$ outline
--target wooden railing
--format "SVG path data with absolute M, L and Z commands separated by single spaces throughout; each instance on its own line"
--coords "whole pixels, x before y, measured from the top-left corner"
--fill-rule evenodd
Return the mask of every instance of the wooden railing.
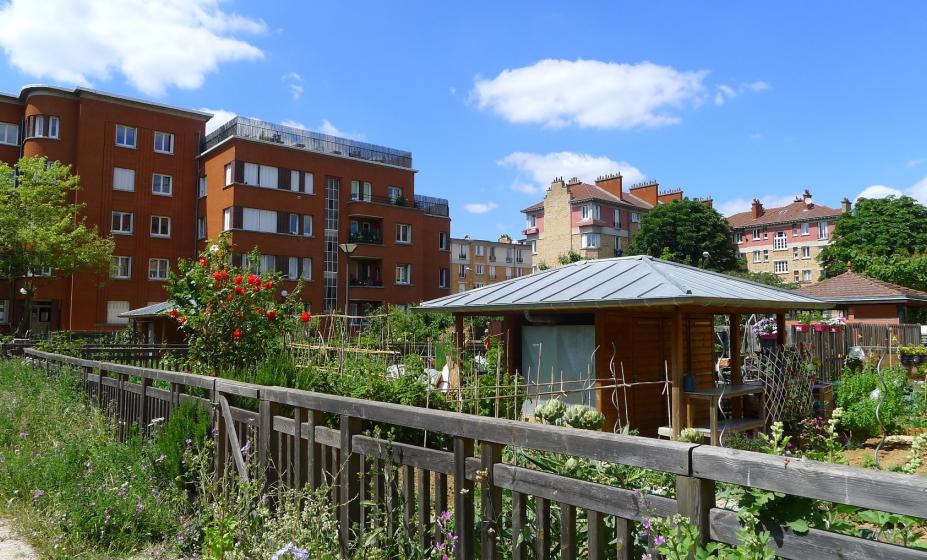
M 454 513 L 458 558 L 496 558 L 501 546 L 511 548 L 515 560 L 530 557 L 526 541 L 506 535 L 532 534 L 533 558 L 550 558 L 552 542 L 558 542 L 560 559 L 576 558 L 581 550 L 590 558 L 631 558 L 633 528 L 647 517 L 682 514 L 690 518 L 705 539 L 736 544 L 737 513 L 716 507 L 716 482 L 728 483 L 927 519 L 927 478 L 707 446 L 459 414 L 103 362 L 27 349 L 24 354 L 41 368 L 73 368 L 81 377 L 88 397 L 117 417 L 123 438 L 133 425 L 145 430 L 154 418 L 168 418 L 176 405 L 191 398 L 214 406 L 218 463 L 235 465 L 240 476 L 249 476 L 241 448 L 253 448 L 270 481 L 293 487 L 329 485 L 340 511 L 340 534 L 345 547 L 361 538 L 382 507 L 399 504 L 403 526 L 426 546 L 441 534 L 431 529 L 434 516 L 446 510 Z M 548 452 L 665 472 L 676 477 L 675 498 L 642 493 L 502 462 L 505 447 Z M 926 551 L 815 529 L 799 534 L 777 525 L 767 525 L 777 554 L 784 558 L 847 559 L 926 559 Z M 449 439 L 451 451 L 386 441 L 362 433 L 363 426 L 402 426 Z M 577 515 L 586 519 L 586 543 L 577 542 Z M 232 405 L 244 396 L 258 402 L 257 412 Z M 503 496 L 511 501 L 511 514 L 503 516 Z M 325 420 L 336 419 L 337 428 L 325 427 Z M 528 504 L 536 512 L 529 527 Z M 559 539 L 550 533 L 559 522 Z M 396 468 L 400 474 L 383 478 Z
M 188 351 L 187 345 L 181 344 L 174 344 L 170 345 L 136 345 L 102 346 L 91 345 L 80 347 L 77 352 L 81 358 L 93 358 L 98 360 L 150 368 L 156 368 L 161 364 L 161 360 L 169 356 L 184 356 Z

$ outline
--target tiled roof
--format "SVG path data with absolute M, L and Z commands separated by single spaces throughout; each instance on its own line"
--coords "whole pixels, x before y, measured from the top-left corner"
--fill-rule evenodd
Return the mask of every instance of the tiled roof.
M 788 205 L 780 207 L 765 209 L 763 215 L 754 219 L 752 215 L 752 210 L 735 214 L 727 218 L 732 228 L 751 227 L 776 223 L 792 222 L 840 216 L 842 210 L 816 204 L 812 204 L 810 208 L 802 199 Z
M 615 204 L 629 204 L 644 209 L 651 209 L 652 205 L 632 194 L 623 191 L 621 199 L 598 186 L 585 183 L 575 183 L 567 185 L 571 198 L 571 202 L 576 202 L 588 200 L 593 200 Z M 524 212 L 530 212 L 543 209 L 544 205 L 543 200 L 521 210 Z
M 902 301 L 911 300 L 927 302 L 927 293 L 917 290 L 871 278 L 867 277 L 855 272 L 849 271 L 842 274 L 796 290 L 799 293 L 832 302 L 867 301 Z

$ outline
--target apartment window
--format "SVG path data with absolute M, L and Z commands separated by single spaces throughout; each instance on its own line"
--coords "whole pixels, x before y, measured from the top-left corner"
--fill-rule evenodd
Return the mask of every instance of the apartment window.
M 302 258 L 302 279 L 306 281 L 312 281 L 312 258 Z
M 583 233 L 582 236 L 582 248 L 587 249 L 596 249 L 600 247 L 601 243 L 600 234 L 596 233 Z
M 765 262 L 769 262 L 769 251 L 768 249 L 764 249 L 763 252 L 763 261 Z
M 536 256 L 537 252 L 537 241 L 533 239 L 530 243 L 531 249 L 531 254 Z
M 757 240 L 761 239 L 761 230 L 758 228 L 754 228 L 752 232 L 752 238 L 753 240 Z
M 402 243 L 407 244 L 411 243 L 412 231 L 412 226 L 408 224 L 396 224 L 396 243 Z
M 812 270 L 808 269 L 802 271 L 802 281 L 805 282 L 811 282 L 812 280 Z
M 597 205 L 585 205 L 581 207 L 581 216 L 583 220 L 596 220 L 600 219 L 600 207 Z
M 788 272 L 788 260 L 778 260 L 774 262 L 774 269 L 777 274 L 783 274 Z
M 820 221 L 818 224 L 818 239 L 824 240 L 828 238 L 828 221 Z
M 537 216 L 534 214 L 529 214 L 527 220 L 527 227 L 529 228 L 533 228 L 537 227 Z
M 439 287 L 444 289 L 449 288 L 449 268 L 440 268 L 439 271 Z
M 15 145 L 19 145 L 19 128 L 16 124 L 6 123 L 0 123 L 0 144 Z
M 407 264 L 400 264 L 395 266 L 396 276 L 396 284 L 401 285 L 407 285 L 411 284 L 411 265 Z
M 166 216 L 151 216 L 151 228 L 150 232 L 152 237 L 170 237 L 171 233 L 171 218 Z
M 489 266 L 489 278 L 491 279 L 495 279 L 496 277 L 496 267 L 494 266 Z M 482 266 L 483 265 L 478 265 L 481 270 Z
M 272 255 L 258 255 L 256 262 L 251 262 L 247 254 L 242 254 L 242 267 L 245 269 L 257 274 L 262 274 L 276 270 L 276 257 Z
M 201 198 L 206 197 L 207 193 L 207 184 L 206 177 L 200 177 L 198 183 L 198 197 Z
M 458 274 L 459 278 L 464 278 L 466 277 L 466 273 L 467 267 L 464 265 L 459 265 L 458 270 Z
M 302 215 L 303 225 L 303 235 L 308 237 L 312 236 L 313 232 L 313 217 L 310 215 Z
M 26 121 L 26 129 L 25 134 L 27 138 L 34 137 L 45 137 L 45 117 L 41 115 L 35 115 L 27 118 Z
M 245 162 L 244 165 L 244 183 L 248 185 L 257 185 L 259 176 L 259 164 L 249 163 Z
M 793 237 L 794 237 L 799 235 L 799 226 L 797 223 L 793 223 L 792 226 L 792 233 Z
M 800 228 L 801 226 L 801 235 L 805 236 L 810 234 L 810 223 L 808 222 L 802 222 Z
M 118 234 L 131 234 L 133 231 L 133 215 L 132 213 L 117 211 L 112 211 L 112 221 L 111 232 Z
M 115 142 L 117 146 L 128 148 L 136 148 L 137 143 L 136 141 L 137 129 L 133 127 L 117 124 L 116 127 L 116 133 Z
M 242 226 L 244 230 L 257 231 L 262 232 L 273 233 L 277 233 L 277 213 L 273 211 L 245 208 L 243 210 L 243 222 Z
M 230 186 L 233 182 L 234 173 L 233 172 L 233 164 L 230 163 L 225 165 L 224 169 L 225 175 L 225 186 Z
M 206 221 L 205 217 L 197 217 L 197 240 L 205 239 L 206 235 Z
M 768 229 L 769 228 L 765 227 L 763 229 L 763 239 L 768 239 Z
M 439 246 L 439 250 L 448 250 L 449 233 L 445 232 L 439 232 L 438 234 Z
M 475 282 L 474 285 L 474 289 L 478 289 L 484 287 L 485 284 L 481 282 Z
M 174 135 L 170 133 L 156 131 L 154 134 L 154 151 L 158 153 L 167 154 L 173 154 L 174 148 Z
M 351 184 L 351 199 L 355 200 L 372 201 L 372 186 L 370 182 L 365 181 L 353 180 Z
M 640 213 L 632 212 L 630 216 L 631 223 L 639 223 L 641 217 Z
M 259 167 L 259 175 L 257 183 L 259 186 L 267 188 L 278 188 L 278 170 L 276 167 L 261 165 Z
M 130 169 L 118 168 L 114 168 L 113 185 L 114 190 L 118 190 L 131 192 L 135 191 L 134 186 L 135 171 Z
M 805 246 L 801 248 L 802 254 L 802 259 L 810 259 L 811 257 L 811 247 L 809 246 Z
M 305 182 L 304 187 L 304 191 L 309 194 L 314 194 L 314 174 L 310 172 L 305 172 L 304 177 Z
M 786 232 L 782 231 L 775 232 L 774 243 L 774 250 L 782 250 L 787 249 L 787 237 Z
M 161 281 L 168 279 L 169 263 L 168 259 L 152 258 L 149 262 L 148 276 L 149 280 L 154 280 Z
M 27 277 L 33 277 L 38 276 L 47 277 L 51 277 L 53 271 L 51 267 L 41 267 L 38 275 L 35 274 L 34 269 L 30 269 L 27 273 Z
M 483 275 L 484 271 L 484 266 L 481 264 L 476 264 L 475 267 L 475 274 L 481 276 Z
M 59 118 L 55 116 L 48 116 L 48 137 L 56 139 L 59 138 Z
M 293 235 L 298 235 L 299 231 L 299 227 L 300 217 L 298 214 L 289 214 L 289 233 Z
M 125 317 L 120 317 L 120 315 L 129 311 L 130 305 L 128 301 L 107 301 L 107 324 L 128 324 L 129 320 Z
M 508 267 L 504 267 L 506 272 L 506 279 L 511 279 L 512 277 L 512 268 Z
M 152 193 L 157 195 L 166 196 L 172 196 L 172 175 L 154 174 L 152 181 Z
M 299 257 L 289 257 L 288 260 L 287 275 L 287 279 L 291 280 L 295 280 L 298 278 L 299 274 L 298 270 L 299 266 Z
M 739 244 L 743 243 L 743 233 L 741 232 L 735 232 L 734 235 L 734 242 L 735 244 Z
M 114 279 L 129 279 L 131 276 L 131 256 L 112 256 L 112 264 L 111 277 Z
M 797 247 L 793 247 L 793 252 L 792 250 L 793 256 L 793 260 L 795 260 L 799 259 L 799 248 Z
M 481 257 L 485 255 L 485 246 L 481 245 L 475 245 L 475 256 Z M 491 256 L 495 257 L 494 256 L 494 249 L 491 249 Z
M 800 273 L 798 270 L 794 270 L 793 273 L 793 281 L 795 282 L 799 282 L 800 280 Z
M 757 250 L 753 252 L 753 261 L 754 263 L 758 263 L 762 262 L 762 256 L 760 251 L 758 250 Z
M 227 231 L 232 229 L 232 208 L 225 208 L 223 211 L 223 231 Z
M 0 300 L 0 324 L 7 324 L 9 321 L 9 311 L 8 313 L 9 305 L 9 300 Z
M 394 186 L 389 186 L 387 189 L 388 196 L 391 203 L 395 203 L 399 200 L 403 198 L 403 192 L 402 188 Z

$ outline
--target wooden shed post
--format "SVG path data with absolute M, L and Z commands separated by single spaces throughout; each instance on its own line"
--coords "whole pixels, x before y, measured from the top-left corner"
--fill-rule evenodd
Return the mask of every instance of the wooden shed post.
M 741 314 L 734 313 L 729 315 L 729 340 L 730 354 L 731 384 L 736 386 L 742 383 L 741 361 L 740 346 L 741 348 L 740 324 Z M 743 404 L 743 398 L 737 398 L 732 402 L 733 410 L 733 418 L 742 418 Z
M 671 342 L 671 395 L 672 439 L 677 440 L 680 434 L 685 416 L 683 397 L 683 369 L 685 361 L 683 355 L 685 330 L 684 325 L 684 316 L 681 308 L 676 307 L 674 316 L 673 329 L 673 338 Z
M 777 334 L 777 347 L 784 347 L 786 343 L 786 337 L 787 333 L 785 319 L 785 313 L 780 312 L 776 314 Z

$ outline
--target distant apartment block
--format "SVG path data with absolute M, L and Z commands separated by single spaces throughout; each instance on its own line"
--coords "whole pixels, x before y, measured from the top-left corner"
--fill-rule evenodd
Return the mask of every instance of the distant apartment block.
M 497 241 L 471 239 L 468 235 L 463 238 L 452 238 L 451 243 L 452 286 L 453 293 L 457 293 L 525 275 L 532 271 L 532 260 L 529 246 L 521 242 L 517 242 L 507 235 L 501 235 Z
M 529 246 L 534 269 L 543 264 L 550 267 L 557 266 L 559 257 L 574 250 L 584 258 L 608 258 L 622 255 L 639 229 L 641 217 L 656 205 L 683 199 L 683 191 L 679 189 L 661 191 L 657 182 L 653 181 L 631 185 L 626 192 L 623 187 L 621 173 L 616 173 L 597 178 L 594 185 L 584 183 L 575 178 L 565 182 L 560 178 L 552 182 L 543 200 L 522 210 L 526 217 L 526 228 L 522 231 Z
M 845 197 L 839 209 L 813 203 L 811 192 L 806 189 L 802 196 L 797 196 L 792 203 L 781 207 L 766 209 L 758 199 L 753 200 L 751 210 L 729 216 L 728 220 L 734 231 L 733 241 L 741 255 L 745 258 L 748 270 L 752 272 L 770 272 L 779 275 L 784 281 L 810 284 L 819 280 L 821 272 L 818 256 L 822 248 L 829 244 L 836 218 L 851 209 L 851 202 Z

